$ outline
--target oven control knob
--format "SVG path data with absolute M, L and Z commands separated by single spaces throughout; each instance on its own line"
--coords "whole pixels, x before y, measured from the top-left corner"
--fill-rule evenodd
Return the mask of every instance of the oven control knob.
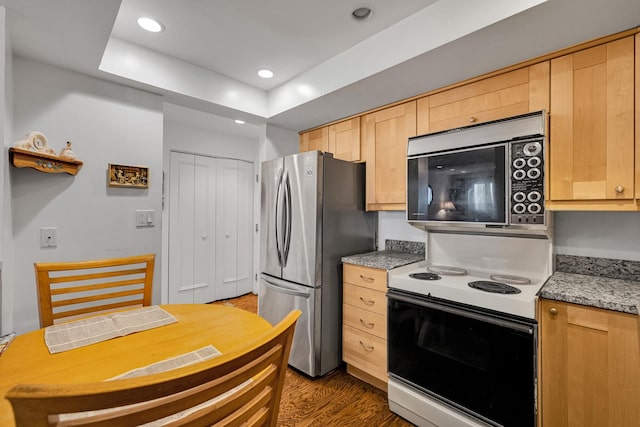
M 524 145 L 523 149 L 523 153 L 527 156 L 535 156 L 539 154 L 541 152 L 542 148 L 541 144 L 538 142 L 531 142 Z
M 527 163 L 525 159 L 523 158 L 517 158 L 513 161 L 513 165 L 516 169 L 520 169 L 523 168 L 526 164 Z
M 542 197 L 540 192 L 534 190 L 527 195 L 527 199 L 531 202 L 538 202 Z
M 526 196 L 524 192 L 518 192 L 513 195 L 513 200 L 519 203 L 525 201 L 527 196 Z
M 542 208 L 541 207 L 538 203 L 533 203 L 529 205 L 527 209 L 528 209 L 529 213 L 534 214 L 536 214 L 540 212 Z
M 541 174 L 541 173 L 540 169 L 536 168 L 532 168 L 527 171 L 527 177 L 531 179 L 534 179 L 538 178 Z
M 521 214 L 525 212 L 526 211 L 526 207 L 525 205 L 521 203 L 518 203 L 514 205 L 513 208 L 514 213 L 519 214 Z
M 525 178 L 527 174 L 524 170 L 520 169 L 517 169 L 517 170 L 513 172 L 513 175 L 514 179 L 519 180 L 521 180 Z
M 537 157 L 532 157 L 527 160 L 527 165 L 531 168 L 537 168 L 541 163 L 541 158 L 536 156 Z

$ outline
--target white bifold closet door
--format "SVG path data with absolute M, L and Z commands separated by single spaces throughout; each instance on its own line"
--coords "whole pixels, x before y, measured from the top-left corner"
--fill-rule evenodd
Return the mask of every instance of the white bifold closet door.
M 175 152 L 171 152 L 170 186 L 169 193 L 169 303 L 203 303 L 237 296 L 251 291 L 253 270 L 252 261 L 253 164 L 248 162 Z
M 220 238 L 216 238 L 216 268 L 217 272 L 216 289 L 216 299 L 224 299 L 246 294 L 252 290 L 253 261 L 252 221 L 253 211 L 253 164 L 247 162 L 227 159 L 217 159 L 217 210 L 216 227 Z

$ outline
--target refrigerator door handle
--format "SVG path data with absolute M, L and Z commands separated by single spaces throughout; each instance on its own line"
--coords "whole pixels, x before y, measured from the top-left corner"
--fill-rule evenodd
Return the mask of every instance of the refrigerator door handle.
M 290 180 L 288 172 L 287 172 L 284 179 L 285 195 L 285 209 L 286 221 L 285 223 L 286 231 L 284 235 L 283 266 L 286 267 L 288 260 L 291 239 L 292 217 L 292 206 L 291 187 Z
M 309 298 L 311 294 L 310 292 L 299 291 L 298 289 L 293 289 L 287 286 L 282 283 L 269 279 L 265 279 L 263 275 L 263 279 L 265 282 L 265 286 L 277 292 L 299 297 Z
M 282 267 L 284 263 L 283 255 L 280 242 L 282 238 L 282 231 L 280 229 L 282 224 L 281 218 L 283 214 L 280 208 L 280 199 L 282 195 L 283 177 L 283 171 L 282 168 L 279 172 L 278 183 L 276 192 L 275 203 L 275 229 L 276 251 L 279 265 Z

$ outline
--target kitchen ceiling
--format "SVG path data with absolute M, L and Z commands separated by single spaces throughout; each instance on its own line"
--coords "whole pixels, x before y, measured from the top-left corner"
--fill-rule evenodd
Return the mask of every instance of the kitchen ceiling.
M 392 2 L 385 0 L 325 0 L 320 2 L 289 0 L 0 0 L 7 10 L 10 39 L 14 54 L 164 95 L 166 101 L 182 108 L 170 108 L 167 114 L 182 112 L 184 107 L 222 116 L 216 127 L 239 117 L 254 125 L 267 123 L 298 131 L 329 122 L 584 41 L 640 25 L 640 3 L 636 0 L 440 0 L 407 0 Z M 160 20 L 166 29 L 155 35 L 139 28 L 135 20 L 143 14 Z M 364 5 L 374 10 L 372 18 L 358 23 L 350 15 L 354 9 Z M 267 81 L 257 77 L 257 69 L 265 67 L 274 71 L 275 76 Z

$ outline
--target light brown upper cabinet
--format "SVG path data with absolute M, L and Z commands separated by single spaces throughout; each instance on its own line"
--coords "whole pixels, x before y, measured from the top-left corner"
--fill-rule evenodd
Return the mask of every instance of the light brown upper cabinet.
M 329 151 L 328 127 L 326 126 L 314 130 L 303 133 L 300 136 L 300 152 L 313 151 L 320 151 L 325 152 Z
M 549 62 L 545 61 L 534 65 L 515 70 L 446 90 L 418 99 L 417 104 L 417 133 L 422 134 L 461 127 L 476 123 L 480 123 L 535 111 L 549 109 Z
M 366 198 L 367 210 L 406 210 L 406 180 L 407 146 L 408 138 L 416 135 L 416 101 L 411 101 L 367 114 L 363 118 L 361 135 L 363 144 L 366 148 Z
M 360 128 L 360 116 L 328 126 L 328 151 L 334 154 L 335 158 L 353 162 L 358 162 L 362 160 L 361 151 Z
M 551 109 L 549 143 L 549 176 L 550 187 L 548 207 L 552 209 L 636 209 L 634 198 L 634 180 L 639 180 L 634 174 L 634 80 L 636 73 L 634 69 L 634 37 L 631 36 L 553 59 L 551 63 Z

